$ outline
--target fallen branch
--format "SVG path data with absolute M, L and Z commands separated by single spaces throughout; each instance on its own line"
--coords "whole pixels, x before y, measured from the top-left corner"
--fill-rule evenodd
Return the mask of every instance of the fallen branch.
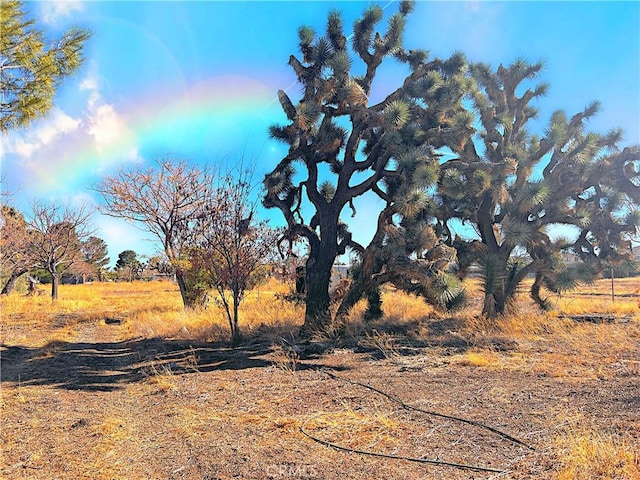
M 586 322 L 599 324 L 602 323 L 627 323 L 631 318 L 630 316 L 626 316 L 616 317 L 616 315 L 610 314 L 603 314 L 593 313 L 591 314 L 571 315 L 567 314 L 563 314 L 558 316 L 558 318 L 564 318 L 579 322 Z

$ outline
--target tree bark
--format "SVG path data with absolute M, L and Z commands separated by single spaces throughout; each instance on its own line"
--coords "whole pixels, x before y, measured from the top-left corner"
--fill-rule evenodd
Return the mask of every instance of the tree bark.
M 508 267 L 508 256 L 506 259 L 503 253 L 491 253 L 491 259 L 485 264 L 484 281 L 484 298 L 482 315 L 487 318 L 494 318 L 504 312 L 508 301 L 508 297 L 507 293 L 508 289 L 507 281 Z
M 188 289 L 186 280 L 184 272 L 176 268 L 175 275 L 176 281 L 179 287 L 180 292 L 184 307 L 188 309 L 193 309 L 204 305 L 205 295 L 199 295 L 192 289 Z
M 16 270 L 12 272 L 9 278 L 5 284 L 0 294 L 3 295 L 8 295 L 12 293 L 15 289 L 16 284 L 19 277 L 28 272 L 28 269 L 23 269 L 19 270 Z
M 319 221 L 320 225 L 319 241 L 311 243 L 310 253 L 305 268 L 305 278 L 306 298 L 305 321 L 300 333 L 300 337 L 308 337 L 317 332 L 327 331 L 331 326 L 333 321 L 330 310 L 330 302 L 329 289 L 333 265 L 338 253 L 338 222 L 339 212 L 329 209 L 322 212 L 318 210 Z
M 335 317 L 337 321 L 342 324 L 345 322 L 347 316 L 351 310 L 364 295 L 365 289 L 364 281 L 356 280 L 351 285 L 339 307 Z
M 240 332 L 238 319 L 239 317 L 239 306 L 240 300 L 238 294 L 237 287 L 236 285 L 235 291 L 232 292 L 233 296 L 233 318 L 230 318 L 231 336 L 231 343 L 233 347 L 240 345 L 242 342 L 242 336 Z
M 58 298 L 59 275 L 59 274 L 55 273 L 56 274 L 52 274 L 51 295 L 52 300 L 57 300 Z
M 544 280 L 544 275 L 537 271 L 535 280 L 531 288 L 530 292 L 530 296 L 542 310 L 549 310 L 550 308 L 549 302 L 545 299 L 541 298 L 540 293 L 541 288 Z
M 305 321 L 301 332 L 301 336 L 308 336 L 315 332 L 324 330 L 330 326 L 332 322 L 330 307 L 329 288 L 331 275 L 331 271 L 335 257 L 323 252 L 316 252 L 315 254 L 311 254 L 306 265 L 306 275 L 305 279 L 306 287 L 306 300 Z
M 369 322 L 375 320 L 382 318 L 383 314 L 381 293 L 378 287 L 374 287 L 367 290 L 366 295 L 368 302 L 368 306 L 365 312 L 364 316 L 365 320 Z
M 505 293 L 505 289 L 504 285 L 495 288 L 492 292 L 485 292 L 485 296 L 484 301 L 482 315 L 488 318 L 494 318 L 504 313 L 510 299 Z

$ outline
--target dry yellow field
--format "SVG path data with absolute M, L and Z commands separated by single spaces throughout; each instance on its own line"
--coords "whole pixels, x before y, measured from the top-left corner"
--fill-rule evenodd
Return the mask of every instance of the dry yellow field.
M 99 283 L 60 287 L 60 298 L 55 304 L 45 295 L 29 297 L 18 294 L 0 298 L 2 357 L 0 478 L 60 479 L 393 478 L 461 479 L 465 478 L 640 479 L 640 278 L 615 280 L 615 299 L 611 299 L 611 282 L 605 279 L 563 296 L 549 296 L 555 310 L 541 314 L 529 303 L 525 286 L 518 305 L 502 318 L 489 320 L 478 317 L 478 283 L 468 282 L 470 307 L 453 315 L 440 313 L 413 297 L 389 289 L 383 294 L 384 319 L 371 324 L 362 322 L 363 304 L 354 309 L 344 337 L 336 340 L 329 331 L 318 339 L 328 350 L 312 356 L 291 348 L 304 309 L 281 299 L 292 287 L 273 281 L 248 294 L 242 307 L 240 323 L 247 342 L 234 350 L 227 345 L 228 327 L 214 300 L 202 311 L 184 312 L 177 287 L 169 282 Z M 531 449 L 479 427 L 428 414 L 424 411 L 467 419 L 506 431 Z M 338 450 L 313 441 L 301 432 L 302 427 L 314 436 L 342 447 L 388 455 L 384 458 Z M 415 459 L 437 459 L 487 470 L 432 465 Z

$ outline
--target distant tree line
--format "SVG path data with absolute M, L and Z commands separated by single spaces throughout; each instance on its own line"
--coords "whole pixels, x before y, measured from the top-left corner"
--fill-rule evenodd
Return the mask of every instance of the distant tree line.
M 108 262 L 106 245 L 104 241 L 94 236 L 89 224 L 90 212 L 87 207 L 75 208 L 58 203 L 33 202 L 31 208 L 30 216 L 26 217 L 16 209 L 7 205 L 2 205 L 0 220 L 0 271 L 6 279 L 2 288 L 2 294 L 8 294 L 14 289 L 18 278 L 27 273 L 48 277 L 51 282 L 51 297 L 57 299 L 60 280 L 64 274 L 100 278 L 101 270 Z

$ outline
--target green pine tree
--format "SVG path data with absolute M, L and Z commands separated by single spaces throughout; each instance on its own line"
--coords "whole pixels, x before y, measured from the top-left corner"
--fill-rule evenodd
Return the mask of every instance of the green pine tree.
M 62 37 L 48 44 L 43 32 L 37 28 L 34 20 L 28 19 L 22 2 L 15 0 L 3 0 L 0 4 L 0 131 L 5 132 L 9 130 L 26 126 L 34 120 L 44 115 L 51 109 L 54 95 L 62 80 L 75 72 L 82 62 L 82 50 L 90 34 L 85 30 L 74 27 L 65 32 Z

